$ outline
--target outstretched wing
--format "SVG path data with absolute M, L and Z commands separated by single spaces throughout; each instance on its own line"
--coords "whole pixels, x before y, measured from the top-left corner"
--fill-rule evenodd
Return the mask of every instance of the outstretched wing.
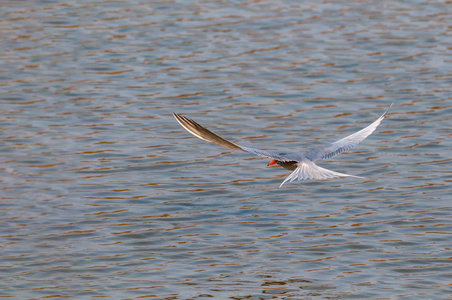
M 173 113 L 173 115 L 182 127 L 195 136 L 201 139 L 227 148 L 233 150 L 249 152 L 250 153 L 284 162 L 294 161 L 290 158 L 278 153 L 270 151 L 266 151 L 248 147 L 241 146 L 237 144 L 228 141 L 207 129 L 199 124 L 193 120 L 178 114 Z
M 356 146 L 370 135 L 378 127 L 381 122 L 385 117 L 389 109 L 386 112 L 370 125 L 359 131 L 346 137 L 331 144 L 323 148 L 317 149 L 312 150 L 305 155 L 308 159 L 312 161 L 323 160 L 331 158 L 340 153 L 348 150 Z M 390 108 L 394 104 L 391 104 Z

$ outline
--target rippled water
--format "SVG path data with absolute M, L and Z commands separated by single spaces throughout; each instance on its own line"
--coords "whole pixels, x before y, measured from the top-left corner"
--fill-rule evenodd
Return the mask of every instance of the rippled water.
M 129 1 L 0 1 L 1 67 L 0 225 L 0 297 L 19 299 L 77 298 L 139 299 L 144 298 L 171 299 L 376 299 L 447 299 L 452 293 L 451 200 L 452 74 L 452 12 L 448 1 L 319 2 L 312 1 Z M 305 151 L 348 135 L 374 121 L 392 102 L 396 102 L 378 130 L 358 147 L 319 166 L 367 178 L 299 182 L 277 189 L 289 172 L 279 167 L 266 167 L 268 160 L 230 151 L 197 139 L 180 127 L 170 113 L 183 113 L 232 141 L 260 148 Z

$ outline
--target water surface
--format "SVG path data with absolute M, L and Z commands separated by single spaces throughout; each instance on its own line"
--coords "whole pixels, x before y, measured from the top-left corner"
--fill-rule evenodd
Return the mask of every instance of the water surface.
M 450 3 L 443 1 L 387 1 L 383 3 L 296 1 L 125 1 L 4 1 L 0 3 L 1 52 L 0 201 L 1 218 L 0 297 L 22 299 L 70 298 L 155 299 L 373 299 L 418 298 L 447 299 L 451 293 L 451 172 L 452 48 Z M 373 122 L 392 102 L 396 103 L 377 131 L 358 147 L 319 165 L 336 171 L 366 177 L 299 182 L 277 189 L 289 172 L 279 167 L 266 167 L 267 160 L 244 153 L 235 153 L 195 138 L 178 125 L 170 113 L 183 113 L 230 140 L 246 145 L 271 150 L 307 151 L 344 137 Z

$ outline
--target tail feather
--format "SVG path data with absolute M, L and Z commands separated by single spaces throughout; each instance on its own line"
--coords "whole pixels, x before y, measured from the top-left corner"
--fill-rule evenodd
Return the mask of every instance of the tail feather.
M 320 167 L 311 161 L 304 161 L 304 160 L 296 164 L 299 166 L 285 179 L 279 187 L 281 188 L 286 182 L 291 182 L 296 179 L 300 180 L 315 179 L 325 179 L 337 177 L 349 177 L 362 178 L 364 177 L 355 176 L 337 172 Z

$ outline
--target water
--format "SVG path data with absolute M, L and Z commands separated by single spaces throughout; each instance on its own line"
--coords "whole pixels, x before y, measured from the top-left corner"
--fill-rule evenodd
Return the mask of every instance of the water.
M 450 4 L 445 1 L 387 1 L 383 3 L 295 1 L 102 1 L 4 1 L 0 3 L 1 65 L 0 223 L 1 227 L 0 294 L 3 298 L 26 299 L 68 298 L 153 299 L 396 299 L 450 299 L 452 278 L 450 237 L 452 227 L 450 152 L 452 119 Z M 266 167 L 268 160 L 230 151 L 197 139 L 180 127 L 170 113 L 183 113 L 234 142 L 259 148 L 304 151 L 341 138 L 373 122 L 392 102 L 396 103 L 377 131 L 358 147 L 319 166 L 367 178 L 299 182 L 277 189 L 289 171 L 276 167 Z

